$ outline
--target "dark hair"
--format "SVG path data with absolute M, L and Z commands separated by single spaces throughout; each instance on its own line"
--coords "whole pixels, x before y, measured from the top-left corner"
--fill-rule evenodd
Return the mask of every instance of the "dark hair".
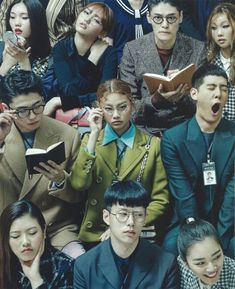
M 195 71 L 195 72 L 192 77 L 192 87 L 199 89 L 198 88 L 203 84 L 205 76 L 219 76 L 224 77 L 228 82 L 228 78 L 226 73 L 223 69 L 218 66 L 214 64 L 205 64 L 201 66 Z
M 180 12 L 182 9 L 181 1 L 179 0 L 148 0 L 148 9 L 150 13 L 152 9 L 156 6 L 161 3 L 168 4 L 174 7 Z
M 224 13 L 227 17 L 228 21 L 232 28 L 232 36 L 233 38 L 231 46 L 231 60 L 230 73 L 229 77 L 231 82 L 235 85 L 235 5 L 231 3 L 221 3 L 215 7 L 212 11 L 209 17 L 207 24 L 207 38 L 208 54 L 207 58 L 209 62 L 212 62 L 216 57 L 220 50 L 220 48 L 213 39 L 212 34 L 212 21 L 214 17 Z
M 101 84 L 99 86 L 97 90 L 97 101 L 100 102 L 102 98 L 104 98 L 108 95 L 112 93 L 119 93 L 127 96 L 132 103 L 134 102 L 132 95 L 131 90 L 129 86 L 125 81 L 117 79 L 110 79 L 112 80 L 108 80 Z
M 10 24 L 10 15 L 12 7 L 16 4 L 21 3 L 25 4 L 28 14 L 30 22 L 31 29 L 31 33 L 29 41 L 31 48 L 31 54 L 32 58 L 39 58 L 39 57 L 43 58 L 49 55 L 51 50 L 48 29 L 46 15 L 46 10 L 42 5 L 39 0 L 14 0 L 8 8 L 6 14 L 6 31 L 12 30 Z
M 28 95 L 26 94 L 33 93 L 37 93 L 41 96 L 43 96 L 43 90 L 42 85 L 41 78 L 31 71 L 17 70 L 18 71 L 14 71 L 11 73 L 7 74 L 3 80 L 2 79 L 0 90 L 0 95 L 2 102 L 6 103 L 8 105 L 11 103 L 13 98 L 23 94 Z
M 106 208 L 111 208 L 112 205 L 116 204 L 125 205 L 130 207 L 139 206 L 146 208 L 148 206 L 149 202 L 149 195 L 145 188 L 138 182 L 132 181 L 128 180 L 130 181 L 122 181 L 114 183 L 109 187 L 107 189 L 105 192 L 104 197 Z
M 106 35 L 110 33 L 114 27 L 115 23 L 114 16 L 112 9 L 107 5 L 105 3 L 99 2 L 92 2 L 94 3 L 90 3 L 81 9 L 79 14 L 78 15 L 87 8 L 91 8 L 100 9 L 102 10 L 103 16 L 101 19 L 104 34 Z
M 11 204 L 4 209 L 0 217 L 0 269 L 1 267 L 0 274 L 0 288 L 8 288 L 15 289 L 18 287 L 16 283 L 16 277 L 20 266 L 19 262 L 17 258 L 13 253 L 10 248 L 9 241 L 9 235 L 11 226 L 13 222 L 19 218 L 23 217 L 25 215 L 29 215 L 33 218 L 36 219 L 43 232 L 46 226 L 45 220 L 39 208 L 34 204 L 30 202 L 25 200 L 21 200 Z
M 178 241 L 178 250 L 179 254 L 182 259 L 182 260 L 186 261 L 186 257 L 188 253 L 188 249 L 195 244 L 204 240 L 208 237 L 213 238 L 221 247 L 221 243 L 218 234 L 216 230 L 212 224 L 204 220 L 199 219 L 197 220 L 192 221 L 189 223 L 183 223 L 180 227 L 180 231 L 179 233 L 177 243 Z

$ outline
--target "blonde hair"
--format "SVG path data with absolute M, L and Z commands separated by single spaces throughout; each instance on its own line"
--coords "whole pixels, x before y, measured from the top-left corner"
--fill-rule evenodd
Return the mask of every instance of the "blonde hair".
M 214 8 L 209 17 L 207 25 L 207 38 L 208 44 L 207 42 L 208 48 L 208 53 L 207 58 L 209 62 L 213 61 L 220 50 L 220 48 L 215 42 L 213 39 L 212 34 L 212 21 L 213 17 L 219 14 L 225 14 L 227 17 L 230 24 L 232 28 L 233 33 L 233 37 L 231 47 L 231 67 L 230 72 L 229 79 L 231 83 L 235 84 L 235 5 L 231 3 L 221 3 Z

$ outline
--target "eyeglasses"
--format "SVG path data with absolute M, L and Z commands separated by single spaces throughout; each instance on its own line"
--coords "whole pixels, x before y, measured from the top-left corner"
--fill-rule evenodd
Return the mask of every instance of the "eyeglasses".
M 28 117 L 29 116 L 31 111 L 36 115 L 38 115 L 42 113 L 44 109 L 45 104 L 43 103 L 35 105 L 30 108 L 26 108 L 14 109 L 10 107 L 10 109 L 15 110 L 15 112 L 19 118 L 23 119 Z
M 162 23 L 165 18 L 168 24 L 172 24 L 176 22 L 178 19 L 179 18 L 173 15 L 161 16 L 163 15 L 156 15 L 151 19 L 155 22 L 153 23 L 160 24 Z
M 111 116 L 113 115 L 115 110 L 120 114 L 124 113 L 128 110 L 129 106 L 126 104 L 121 105 L 116 107 L 117 108 L 113 107 L 103 107 L 103 111 Z
M 147 215 L 143 212 L 132 212 L 124 211 L 120 211 L 116 213 L 113 213 L 109 211 L 109 213 L 115 216 L 118 222 L 123 223 L 127 222 L 127 221 L 129 218 L 131 214 L 134 220 L 135 221 L 139 223 L 143 223 L 145 220 L 145 216 Z

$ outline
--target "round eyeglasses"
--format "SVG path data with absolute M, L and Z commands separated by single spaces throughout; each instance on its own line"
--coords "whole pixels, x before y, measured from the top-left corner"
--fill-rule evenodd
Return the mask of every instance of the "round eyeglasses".
M 44 109 L 45 105 L 46 104 L 39 104 L 34 106 L 33 106 L 30 108 L 24 108 L 14 109 L 10 107 L 10 109 L 15 110 L 15 115 L 16 113 L 18 117 L 22 119 L 27 118 L 30 114 L 31 110 L 35 115 L 38 115 L 42 113 Z
M 118 222 L 122 223 L 126 223 L 130 216 L 131 214 L 132 216 L 134 221 L 135 221 L 139 223 L 144 223 L 146 214 L 143 212 L 128 212 L 122 211 L 115 213 L 113 213 L 109 211 L 109 213 L 115 216 Z
M 117 114 L 121 114 L 124 113 L 128 110 L 129 106 L 126 104 L 121 105 L 116 107 L 117 108 L 113 107 L 103 107 L 103 111 L 111 116 L 114 114 L 115 110 L 119 113 Z
M 156 15 L 151 19 L 155 22 L 153 23 L 160 24 L 162 23 L 165 18 L 168 24 L 172 24 L 174 23 L 179 19 L 176 16 L 172 15 L 163 16 L 161 15 Z

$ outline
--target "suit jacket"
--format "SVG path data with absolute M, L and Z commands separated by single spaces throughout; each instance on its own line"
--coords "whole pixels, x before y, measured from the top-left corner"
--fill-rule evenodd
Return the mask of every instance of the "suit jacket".
M 9 204 L 18 200 L 25 199 L 32 201 L 41 209 L 47 223 L 49 236 L 53 245 L 59 247 L 63 246 L 69 242 L 76 239 L 76 234 L 78 229 L 77 222 L 75 218 L 75 211 L 76 207 L 74 203 L 78 202 L 78 194 L 68 185 L 67 181 L 62 189 L 50 190 L 49 187 L 50 183 L 48 179 L 40 174 L 36 174 L 30 179 L 26 168 L 25 153 L 25 147 L 22 138 L 13 123 L 10 133 L 5 140 L 5 144 L 0 155 L 0 213 Z M 65 141 L 65 149 L 66 159 L 64 163 L 64 168 L 66 172 L 66 178 L 68 178 L 68 174 L 77 155 L 80 139 L 76 130 L 60 122 L 45 116 L 43 116 L 40 128 L 36 132 L 34 142 L 34 147 L 44 149 L 53 144 L 60 141 Z
M 135 289 L 178 289 L 178 269 L 174 256 L 155 245 L 148 242 L 148 241 L 140 239 L 134 258 L 127 282 L 128 286 L 122 287 L 122 279 L 114 259 L 111 249 L 111 245 L 109 239 L 103 242 L 77 259 L 75 263 L 74 272 L 74 289 L 118 289 L 122 288 Z
M 163 128 L 170 127 L 178 123 L 187 118 L 191 117 L 194 113 L 194 106 L 190 99 L 187 95 L 177 103 L 170 102 L 163 99 L 155 106 L 152 105 L 150 96 L 145 82 L 143 78 L 144 73 L 164 74 L 164 68 L 157 50 L 154 38 L 154 33 L 152 32 L 142 37 L 127 43 L 124 48 L 123 55 L 120 66 L 120 77 L 130 85 L 133 96 L 135 99 L 136 111 L 135 120 L 136 124 L 146 126 L 152 128 Z M 206 52 L 204 43 L 189 37 L 178 32 L 168 68 L 169 70 L 182 69 L 192 63 L 199 65 L 206 56 Z
M 88 141 L 88 135 L 83 139 L 81 147 L 70 178 L 72 186 L 76 189 L 81 191 L 86 190 L 86 196 L 87 200 L 85 212 L 79 235 L 79 239 L 86 242 L 98 242 L 101 234 L 105 231 L 106 227 L 102 218 L 102 211 L 105 207 L 103 197 L 105 190 L 112 184 L 114 175 L 117 171 L 117 150 L 116 143 L 112 142 L 107 145 L 102 145 L 104 131 L 101 132 L 96 145 L 96 155 L 88 154 L 85 149 Z M 160 139 L 153 137 L 148 151 L 148 155 L 141 182 L 151 195 L 150 198 L 150 204 L 147 209 L 148 217 L 147 215 L 146 225 L 153 225 L 163 214 L 168 204 L 168 192 L 166 188 L 167 182 L 165 173 L 160 156 Z M 146 151 L 146 146 L 149 136 L 137 129 L 133 147 L 132 149 L 128 148 L 123 156 L 119 170 L 119 180 L 137 180 Z
M 228 244 L 229 240 L 234 234 L 234 186 L 235 182 L 234 169 L 235 130 L 235 123 L 222 119 L 215 131 L 211 154 L 211 161 L 215 162 L 217 183 L 216 185 L 211 185 L 208 190 L 203 184 L 203 180 L 202 163 L 207 163 L 207 150 L 205 142 L 199 126 L 194 116 L 192 119 L 166 131 L 163 136 L 161 144 L 161 151 L 163 163 L 165 167 L 169 182 L 169 189 L 174 199 L 174 213 L 171 222 L 174 224 L 183 219 L 189 217 L 198 217 L 206 219 L 214 224 L 217 228 L 225 249 Z

